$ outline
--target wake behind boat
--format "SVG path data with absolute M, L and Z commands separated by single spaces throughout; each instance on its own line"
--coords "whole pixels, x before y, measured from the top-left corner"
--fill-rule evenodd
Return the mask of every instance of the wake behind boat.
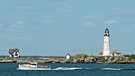
M 51 70 L 51 67 L 49 66 L 38 65 L 38 63 L 36 62 L 29 62 L 31 63 L 23 64 L 19 64 L 19 68 L 16 69 L 20 70 Z

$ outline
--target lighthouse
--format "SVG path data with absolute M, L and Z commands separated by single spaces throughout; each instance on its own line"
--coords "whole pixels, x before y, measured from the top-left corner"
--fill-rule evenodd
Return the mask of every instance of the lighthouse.
M 109 29 L 107 27 L 105 30 L 104 39 L 103 52 L 103 54 L 101 55 L 106 56 L 110 56 L 110 38 Z

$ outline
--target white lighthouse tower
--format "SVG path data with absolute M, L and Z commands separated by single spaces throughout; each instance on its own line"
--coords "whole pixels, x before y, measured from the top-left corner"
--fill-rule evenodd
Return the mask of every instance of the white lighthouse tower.
M 103 56 L 110 56 L 110 38 L 109 29 L 107 28 L 105 29 L 104 40 L 103 52 Z

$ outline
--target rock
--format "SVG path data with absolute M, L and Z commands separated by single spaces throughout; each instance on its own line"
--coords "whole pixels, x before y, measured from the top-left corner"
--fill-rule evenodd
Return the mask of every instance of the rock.
M 78 54 L 73 57 L 73 61 L 71 62 L 76 63 L 84 63 L 86 57 L 88 57 L 88 55 L 84 54 Z
M 101 56 L 100 56 L 98 58 L 97 56 L 97 61 L 95 62 L 100 63 L 101 63 L 105 62 L 105 58 Z
M 131 59 L 129 57 L 125 57 L 125 61 L 127 61 Z
M 77 60 L 79 60 L 79 63 L 84 63 L 85 58 L 81 58 Z
M 49 63 L 53 63 L 53 59 L 50 59 L 46 62 Z
M 73 57 L 73 58 L 77 59 L 78 58 L 83 59 L 83 60 L 87 57 L 89 56 L 85 54 L 78 54 Z
M 97 59 L 96 57 L 91 57 L 90 63 L 94 63 L 98 60 Z
M 105 63 L 109 64 L 114 63 L 120 64 L 131 63 L 135 63 L 135 59 L 130 59 L 129 57 L 121 56 L 89 56 L 85 54 L 78 54 L 74 56 L 70 59 L 62 58 L 49 58 L 45 59 L 47 58 L 41 59 L 35 59 L 34 61 L 38 62 L 39 63 L 99 63 L 104 64 Z M 0 58 L 0 62 L 3 63 L 15 63 L 13 62 L 18 63 L 26 63 L 30 61 L 30 60 L 34 60 L 33 59 L 27 58 Z
M 60 59 L 55 59 L 54 58 L 53 63 L 60 63 Z
M 78 63 L 79 62 L 78 59 L 73 59 L 72 63 Z
M 105 61 L 108 61 L 109 57 L 110 56 L 104 56 Z
M 97 59 L 96 57 L 90 56 L 86 58 L 85 57 L 84 63 L 96 63 Z
M 85 57 L 84 63 L 90 63 L 91 57 L 87 57 L 86 59 Z

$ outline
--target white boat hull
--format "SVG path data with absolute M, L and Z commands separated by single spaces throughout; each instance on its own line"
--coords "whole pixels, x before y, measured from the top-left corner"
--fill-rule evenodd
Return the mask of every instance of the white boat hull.
M 51 68 L 49 66 L 48 68 L 42 67 L 38 67 L 32 66 L 25 64 L 26 65 L 20 64 L 19 63 L 19 68 L 16 69 L 21 70 L 51 70 Z

